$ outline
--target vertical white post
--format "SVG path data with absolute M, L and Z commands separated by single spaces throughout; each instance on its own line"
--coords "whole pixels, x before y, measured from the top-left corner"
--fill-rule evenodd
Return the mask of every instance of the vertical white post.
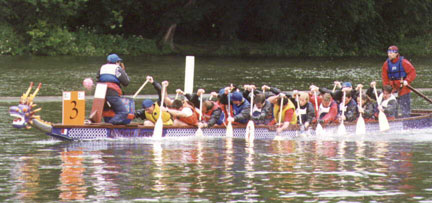
M 186 56 L 185 71 L 185 79 L 184 92 L 192 94 L 193 92 L 194 73 L 194 56 Z

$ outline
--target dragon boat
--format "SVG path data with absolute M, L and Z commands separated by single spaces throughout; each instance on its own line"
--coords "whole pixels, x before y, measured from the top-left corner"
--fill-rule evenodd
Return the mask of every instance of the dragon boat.
M 27 92 L 23 94 L 18 105 L 9 107 L 9 115 L 14 118 L 12 124 L 15 128 L 22 129 L 29 129 L 33 127 L 43 132 L 52 137 L 64 140 L 85 140 L 135 138 L 152 137 L 153 133 L 154 127 L 145 126 L 140 123 L 131 123 L 127 125 L 115 125 L 104 123 L 96 123 L 77 125 L 68 125 L 58 124 L 42 120 L 37 113 L 41 111 L 41 108 L 37 108 L 33 101 L 41 86 L 41 83 L 32 95 L 31 93 L 32 83 Z M 274 126 L 255 126 L 254 133 L 246 135 L 246 125 L 244 126 L 233 126 L 233 132 L 232 136 L 235 138 L 272 139 L 277 138 L 286 139 L 290 139 L 306 134 L 297 126 L 292 126 L 287 130 L 278 135 Z M 432 126 L 432 110 L 413 110 L 410 118 L 397 119 L 389 121 L 390 128 L 389 132 L 396 132 L 404 130 L 423 128 Z M 163 126 L 162 137 L 175 137 L 196 136 L 197 127 L 181 127 Z M 226 126 L 218 126 L 211 128 L 206 128 L 202 129 L 203 133 L 202 135 L 206 137 L 226 137 Z M 376 121 L 366 123 L 366 133 L 375 132 L 380 132 L 379 123 Z M 346 130 L 347 134 L 355 134 L 356 130 L 356 122 L 345 122 Z M 323 126 L 327 135 L 336 134 L 338 126 L 338 124 Z M 307 132 L 308 135 L 315 136 L 315 126 L 312 126 Z

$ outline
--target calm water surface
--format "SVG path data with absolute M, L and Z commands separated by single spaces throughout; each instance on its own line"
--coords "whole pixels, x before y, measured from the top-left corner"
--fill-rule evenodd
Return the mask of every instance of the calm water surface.
M 54 140 L 36 130 L 18 130 L 11 127 L 12 120 L 6 110 L 15 103 L 0 103 L 0 140 L 0 202 L 53 202 L 57 201 L 112 202 L 125 201 L 139 202 L 172 201 L 185 202 L 432 202 L 432 129 L 426 129 L 389 134 L 372 133 L 362 137 L 351 136 L 301 137 L 289 140 L 257 140 L 250 142 L 240 139 L 218 138 L 186 138 L 154 140 L 150 139 L 128 140 L 106 140 L 79 142 L 66 142 Z M 287 90 L 307 88 L 311 83 L 331 87 L 333 80 L 351 80 L 354 84 L 379 78 L 379 69 L 383 59 L 269 59 L 197 58 L 196 77 L 195 85 L 210 90 L 216 90 L 232 81 L 242 83 L 269 84 Z M 91 57 L 0 57 L 3 64 L 0 77 L 4 78 L 0 91 L 0 96 L 19 96 L 25 91 L 30 81 L 45 83 L 40 95 L 60 95 L 62 90 L 81 90 L 81 80 L 86 77 L 92 77 L 105 58 Z M 183 87 L 184 57 L 161 57 L 133 58 L 123 57 L 133 82 L 125 91 L 132 95 L 145 79 L 145 75 L 153 75 L 157 80 L 168 79 L 173 90 Z M 44 120 L 59 122 L 61 117 L 61 102 L 43 102 L 37 104 L 44 109 L 40 114 Z M 429 62 L 425 59 L 412 59 L 420 75 L 415 83 L 417 87 L 428 87 L 430 83 Z M 421 99 L 413 95 L 414 107 L 431 108 Z M 154 94 L 152 88 L 145 88 L 145 94 Z

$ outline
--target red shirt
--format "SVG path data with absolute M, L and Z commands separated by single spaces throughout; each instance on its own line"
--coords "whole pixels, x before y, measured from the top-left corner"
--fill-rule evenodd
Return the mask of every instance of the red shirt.
M 399 92 L 399 96 L 401 96 L 407 94 L 412 91 L 407 87 L 405 86 L 401 88 L 400 89 L 401 83 L 400 85 L 400 80 L 390 80 L 388 76 L 388 63 L 386 59 L 382 67 L 382 80 L 383 86 L 386 85 L 391 85 L 393 89 L 393 92 Z M 402 65 L 407 75 L 405 79 L 409 84 L 411 83 L 415 80 L 416 76 L 416 71 L 414 67 L 407 59 L 403 59 L 402 61 Z M 398 58 L 392 60 L 393 63 L 396 63 L 398 61 L 400 56 L 396 57 Z

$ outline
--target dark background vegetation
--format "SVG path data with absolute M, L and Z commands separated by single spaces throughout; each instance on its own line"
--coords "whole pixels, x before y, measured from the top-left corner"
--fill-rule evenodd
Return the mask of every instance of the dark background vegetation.
M 153 55 L 186 54 L 227 56 L 367 56 L 382 55 L 388 46 L 394 44 L 398 45 L 402 52 L 408 52 L 412 55 L 427 55 L 432 53 L 432 0 L 266 0 L 0 0 L 0 55 L 59 55 L 98 56 L 113 52 L 120 54 L 135 55 L 149 54 Z

